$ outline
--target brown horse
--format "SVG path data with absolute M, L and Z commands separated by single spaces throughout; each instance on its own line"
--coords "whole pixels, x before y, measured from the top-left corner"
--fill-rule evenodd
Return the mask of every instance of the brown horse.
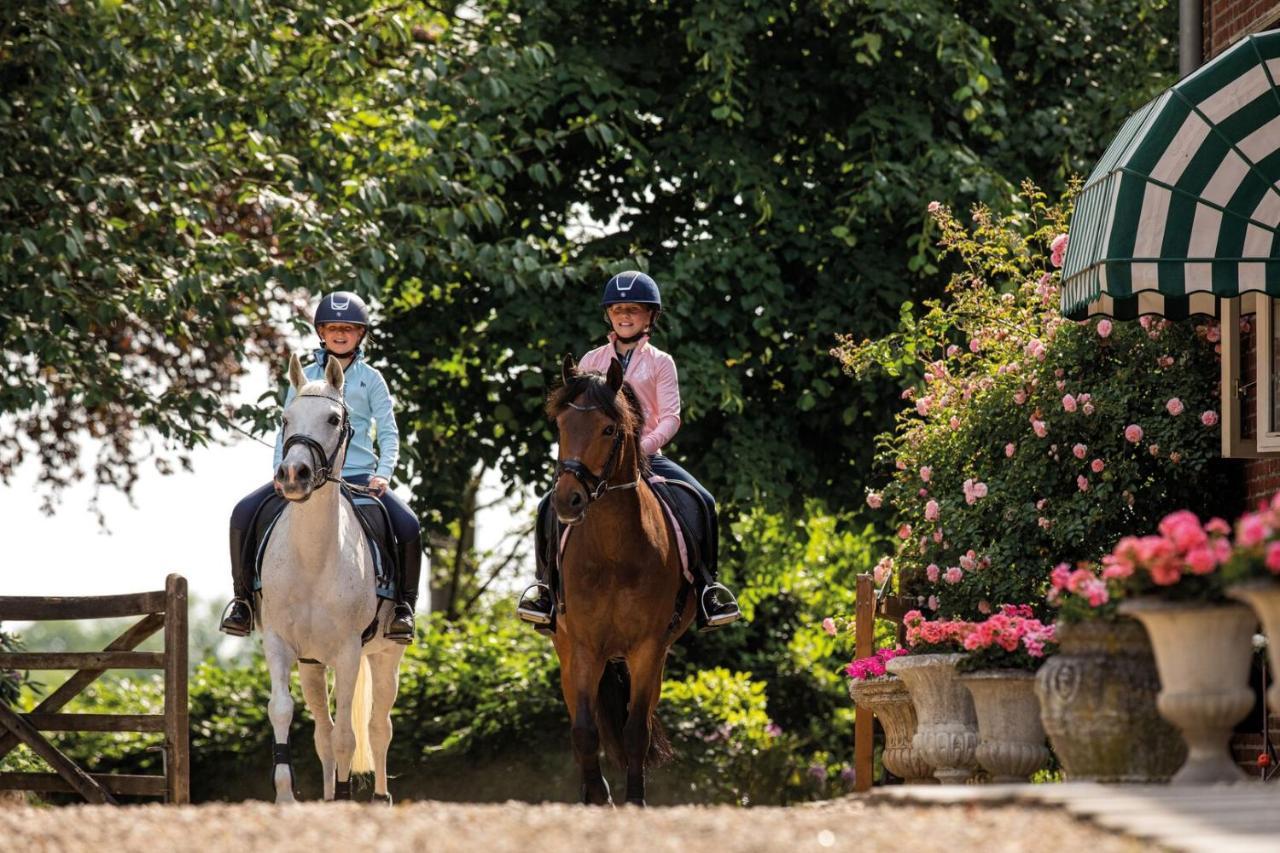
M 563 597 L 553 642 L 561 664 L 562 692 L 572 720 L 572 745 L 582 776 L 582 801 L 591 805 L 613 803 L 600 766 L 600 746 L 627 775 L 626 803 L 644 805 L 646 766 L 670 759 L 670 745 L 654 713 L 660 696 L 665 658 L 672 643 L 687 629 L 694 616 L 691 587 L 684 580 L 677 543 L 660 503 L 645 481 L 647 458 L 639 451 L 639 429 L 644 417 L 616 358 L 606 375 L 577 372 L 572 358 L 566 357 L 562 369 L 563 385 L 552 393 L 547 405 L 548 416 L 557 422 L 560 453 L 551 504 L 561 523 L 570 528 L 561 563 Z

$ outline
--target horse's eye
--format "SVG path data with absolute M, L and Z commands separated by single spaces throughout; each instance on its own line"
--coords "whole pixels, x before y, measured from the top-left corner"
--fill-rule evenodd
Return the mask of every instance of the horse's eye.
M 604 428 L 603 433 L 606 436 L 612 436 L 615 432 L 615 425 L 610 425 Z
M 340 421 L 339 417 L 335 414 L 330 414 L 328 421 L 331 425 L 338 425 Z

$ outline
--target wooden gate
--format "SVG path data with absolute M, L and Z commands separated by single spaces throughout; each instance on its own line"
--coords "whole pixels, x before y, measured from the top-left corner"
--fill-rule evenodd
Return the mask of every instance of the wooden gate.
M 911 609 L 918 606 L 915 601 L 906 597 L 877 594 L 871 574 L 859 574 L 856 580 L 855 609 L 855 660 L 873 656 L 875 623 L 878 618 L 896 623 L 899 645 L 904 641 L 903 616 Z M 855 792 L 869 791 L 873 784 L 874 756 L 874 715 L 866 709 L 859 708 L 855 712 L 854 748 L 855 754 Z
M 34 652 L 0 653 L 0 670 L 78 670 L 28 714 L 20 714 L 0 703 L 0 759 L 23 742 L 58 772 L 54 773 L 0 773 L 0 789 L 77 793 L 90 803 L 116 803 L 113 795 L 163 796 L 168 803 L 189 803 L 187 580 L 181 575 L 169 574 L 163 591 L 124 595 L 69 598 L 43 597 L 0 597 L 0 620 L 57 620 L 144 616 L 100 652 Z M 164 732 L 164 775 L 89 774 L 42 736 L 41 731 Z M 164 671 L 164 715 L 66 714 L 58 712 L 74 697 L 108 669 L 159 669 Z M 135 647 L 162 628 L 164 632 L 164 653 L 138 652 Z

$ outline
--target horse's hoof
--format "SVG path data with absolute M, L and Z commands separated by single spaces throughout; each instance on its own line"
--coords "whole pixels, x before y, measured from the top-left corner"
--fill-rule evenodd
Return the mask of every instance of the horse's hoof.
M 646 801 L 642 798 L 638 799 L 626 799 L 626 805 L 638 807 L 643 808 L 647 807 Z
M 392 796 L 388 793 L 384 795 L 380 795 L 375 792 L 372 796 L 371 803 L 391 807 L 393 804 Z
M 343 781 L 337 781 L 335 784 L 334 800 L 341 801 L 347 801 L 351 800 L 351 779 Z

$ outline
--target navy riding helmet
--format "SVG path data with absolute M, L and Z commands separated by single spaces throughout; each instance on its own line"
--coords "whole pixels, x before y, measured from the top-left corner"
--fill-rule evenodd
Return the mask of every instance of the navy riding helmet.
M 363 300 L 354 293 L 343 291 L 337 291 L 324 296 L 315 310 L 314 323 L 315 328 L 327 323 L 347 323 L 352 325 L 369 326 L 369 311 Z
M 626 271 L 613 276 L 605 285 L 601 303 L 602 308 L 607 308 L 610 304 L 631 303 L 651 305 L 658 309 L 662 307 L 660 292 L 657 283 L 647 274 L 637 271 Z

